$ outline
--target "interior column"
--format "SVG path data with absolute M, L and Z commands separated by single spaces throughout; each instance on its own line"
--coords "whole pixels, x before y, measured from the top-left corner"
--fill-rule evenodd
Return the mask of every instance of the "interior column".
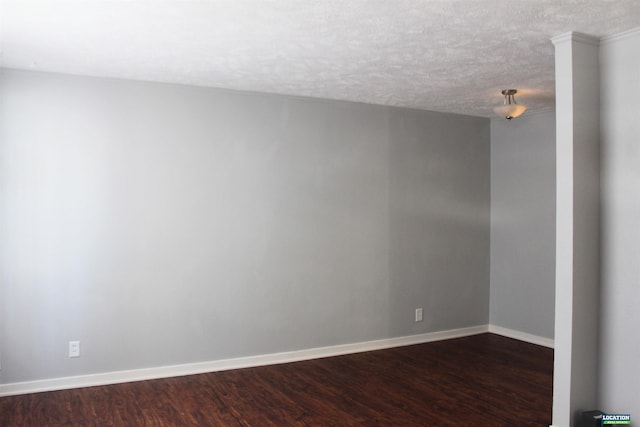
M 553 427 L 576 426 L 582 411 L 597 409 L 598 309 L 600 278 L 600 185 L 599 40 L 590 36 L 571 32 L 552 38 L 555 47 L 556 119 L 556 276 Z

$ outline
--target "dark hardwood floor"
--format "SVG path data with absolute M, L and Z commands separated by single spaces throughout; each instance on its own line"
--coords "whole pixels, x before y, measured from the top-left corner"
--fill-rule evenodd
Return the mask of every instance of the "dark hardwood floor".
M 287 364 L 157 380 L 0 398 L 0 426 L 312 426 L 547 426 L 551 424 L 553 350 L 491 334 L 481 335 L 379 351 Z

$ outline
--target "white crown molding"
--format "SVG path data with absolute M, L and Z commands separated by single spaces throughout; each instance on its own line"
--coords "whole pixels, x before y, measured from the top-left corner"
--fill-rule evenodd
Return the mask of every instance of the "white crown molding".
M 600 38 L 587 34 L 576 32 L 567 32 L 555 36 L 550 39 L 553 44 L 556 45 L 570 41 L 574 41 L 596 46 L 610 43 L 632 37 L 640 36 L 640 27 L 636 27 L 622 32 L 606 36 Z
M 633 37 L 640 36 L 640 26 L 626 31 L 611 35 L 603 37 L 600 42 L 600 44 L 607 44 L 621 40 Z
M 572 41 L 590 45 L 597 46 L 600 44 L 600 38 L 590 35 L 578 32 L 569 31 L 555 36 L 550 39 L 553 44 L 556 45 Z
M 0 397 L 4 396 L 105 385 L 197 374 L 236 369 L 294 362 L 356 353 L 411 345 L 462 337 L 489 332 L 489 324 L 477 326 L 402 337 L 302 350 L 221 360 L 123 371 L 119 371 L 16 383 L 0 384 Z

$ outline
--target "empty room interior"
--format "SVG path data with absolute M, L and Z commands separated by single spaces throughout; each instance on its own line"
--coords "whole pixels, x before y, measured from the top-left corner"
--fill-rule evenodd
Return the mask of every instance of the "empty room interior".
M 630 415 L 632 425 L 640 422 L 640 4 L 639 0 L 490 0 L 354 1 L 234 0 L 186 1 L 0 0 L 0 425 L 381 425 L 588 426 L 586 411 Z

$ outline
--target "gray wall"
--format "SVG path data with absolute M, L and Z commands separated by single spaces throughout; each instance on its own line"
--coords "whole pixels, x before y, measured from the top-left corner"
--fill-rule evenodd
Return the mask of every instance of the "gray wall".
M 484 324 L 489 320 L 489 121 L 484 119 L 347 103 L 221 91 L 202 88 L 3 70 L 0 80 L 0 316 L 3 383 L 228 358 L 341 344 Z M 68 340 L 81 340 L 82 356 L 78 359 L 67 358 Z M 413 310 L 424 306 L 425 322 L 414 325 Z
M 491 281 L 490 324 L 546 338 L 553 338 L 554 327 L 555 273 L 555 112 L 538 114 L 526 114 L 516 120 L 491 119 Z
M 640 73 L 640 27 L 634 33 L 603 42 L 600 49 L 602 116 L 602 167 L 603 211 L 602 215 L 603 247 L 603 266 L 601 297 L 599 401 L 604 411 L 629 413 L 636 423 L 640 417 L 640 341 L 638 335 L 640 328 L 640 212 L 640 85 L 638 77 Z

